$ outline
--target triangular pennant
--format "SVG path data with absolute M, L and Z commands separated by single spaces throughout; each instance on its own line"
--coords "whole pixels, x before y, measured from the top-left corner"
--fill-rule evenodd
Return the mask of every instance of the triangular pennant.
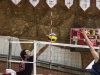
M 35 7 L 36 7 L 40 0 L 29 0 L 30 3 Z
M 80 0 L 80 6 L 85 12 L 90 6 L 90 0 Z
M 93 64 L 94 64 L 94 60 L 85 68 L 86 69 L 91 69 Z
M 65 4 L 68 8 L 69 10 L 70 8 L 73 4 L 73 0 L 65 0 Z
M 22 0 L 10 0 L 16 5 Z
M 96 0 L 96 6 L 100 11 L 100 0 Z
M 46 2 L 50 8 L 52 8 L 57 4 L 57 0 L 46 0 Z

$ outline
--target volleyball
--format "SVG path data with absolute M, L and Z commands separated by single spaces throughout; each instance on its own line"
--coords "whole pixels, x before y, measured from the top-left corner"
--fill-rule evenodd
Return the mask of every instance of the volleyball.
M 57 39 L 57 37 L 55 33 L 51 33 L 50 35 L 49 33 L 48 39 L 51 41 L 55 42 Z

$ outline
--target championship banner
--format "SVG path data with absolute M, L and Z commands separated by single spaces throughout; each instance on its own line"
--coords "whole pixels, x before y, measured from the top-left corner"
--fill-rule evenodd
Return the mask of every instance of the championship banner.
M 70 8 L 73 4 L 73 0 L 65 0 L 65 5 L 66 5 L 69 10 Z
M 80 0 L 80 6 L 85 12 L 90 6 L 90 0 Z
M 57 0 L 46 0 L 46 2 L 50 8 L 52 8 L 57 4 Z
M 96 6 L 100 11 L 100 0 L 96 0 Z
M 35 7 L 36 7 L 40 0 L 29 0 L 30 3 Z
M 10 0 L 16 5 L 22 0 Z

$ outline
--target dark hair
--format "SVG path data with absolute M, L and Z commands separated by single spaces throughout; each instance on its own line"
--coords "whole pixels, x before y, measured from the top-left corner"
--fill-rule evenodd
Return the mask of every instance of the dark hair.
M 23 58 L 21 59 L 25 59 L 25 56 L 23 56 L 27 53 L 25 51 L 28 49 L 25 49 L 21 51 L 20 56 Z

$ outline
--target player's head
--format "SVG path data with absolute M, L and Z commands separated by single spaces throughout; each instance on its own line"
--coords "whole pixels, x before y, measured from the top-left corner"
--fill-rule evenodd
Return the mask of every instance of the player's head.
M 29 50 L 25 49 L 23 50 L 22 50 L 20 54 L 22 58 L 23 59 L 27 58 L 31 56 L 31 52 Z

